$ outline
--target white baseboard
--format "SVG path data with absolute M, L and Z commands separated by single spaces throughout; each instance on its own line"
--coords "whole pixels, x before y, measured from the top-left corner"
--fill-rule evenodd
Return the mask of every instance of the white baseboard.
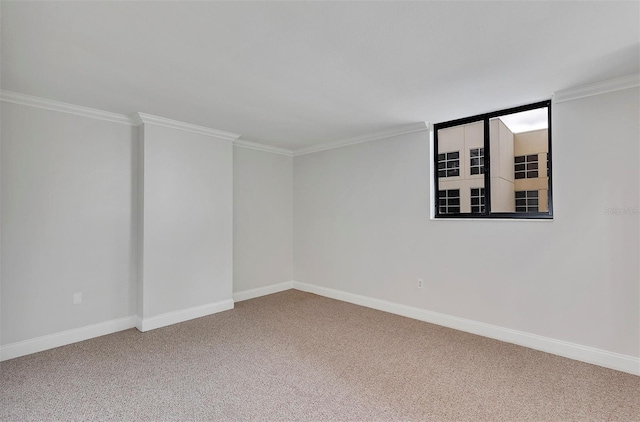
M 136 318 L 136 327 L 139 331 L 143 332 L 182 322 L 201 317 L 232 309 L 234 308 L 234 301 L 231 299 L 227 299 L 222 301 L 177 311 L 167 313 L 147 318 Z
M 413 307 L 297 281 L 289 281 L 259 288 L 234 293 L 234 300 L 230 299 L 206 305 L 144 319 L 135 316 L 131 316 L 9 344 L 0 347 L 0 361 L 11 359 L 136 327 L 142 332 L 232 309 L 235 301 L 241 301 L 294 288 L 303 291 L 435 324 L 523 346 L 580 361 L 618 370 L 640 376 L 640 358 L 621 354 L 497 326 Z
M 640 376 L 640 358 L 621 354 L 528 333 L 435 312 L 346 292 L 301 282 L 294 281 L 293 284 L 295 289 L 399 315 L 467 332 L 534 349 L 572 359 L 597 365 L 621 371 Z
M 294 288 L 294 281 L 288 281 L 257 288 L 236 292 L 232 295 L 235 302 L 238 302 L 251 299 L 258 297 L 280 292 Z
M 135 328 L 136 319 L 135 315 L 103 322 L 40 337 L 13 343 L 0 347 L 0 361 L 11 359 L 46 350 L 78 342 L 132 328 Z

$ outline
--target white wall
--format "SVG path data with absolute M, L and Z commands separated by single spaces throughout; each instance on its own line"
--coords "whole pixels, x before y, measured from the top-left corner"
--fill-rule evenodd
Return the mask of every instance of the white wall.
M 20 105 L 1 102 L 1 183 L 2 205 L 1 226 L 2 260 L 1 277 L 2 345 L 135 314 L 135 264 L 133 254 L 132 203 L 134 130 L 132 126 Z M 83 292 L 83 304 L 73 306 L 74 292 Z
M 240 147 L 234 147 L 233 171 L 234 179 L 234 293 L 293 280 L 292 260 L 293 256 L 292 243 L 292 157 L 273 153 Z
M 433 311 L 627 355 L 640 356 L 638 215 L 607 215 L 606 208 L 639 207 L 638 159 L 639 155 L 638 88 L 560 103 L 554 107 L 553 148 L 555 219 L 551 222 L 529 221 L 480 221 L 430 220 L 430 170 L 428 133 L 422 132 L 294 157 L 294 280 Z M 417 289 L 417 277 L 425 280 L 425 289 Z
M 2 101 L 2 226 L 1 345 L 12 345 L 1 352 L 4 359 L 132 326 L 132 316 L 138 312 L 143 319 L 232 299 L 234 253 L 237 271 L 236 292 L 292 280 L 292 157 L 238 147 L 234 156 L 231 141 L 151 124 L 134 126 Z M 83 292 L 84 304 L 73 306 L 72 299 L 74 292 Z M 155 326 L 176 322 L 170 318 L 149 324 Z M 57 335 L 53 341 L 42 336 Z M 89 329 L 90 323 L 103 325 Z M 192 312 L 179 317 L 194 317 Z
M 143 211 L 141 301 L 142 309 L 138 309 L 138 315 L 144 319 L 164 314 L 212 304 L 232 299 L 233 273 L 233 171 L 233 149 L 232 142 L 188 131 L 145 123 L 143 130 Z
M 633 356 L 639 356 L 639 225 L 637 213 L 639 192 L 638 88 L 555 104 L 553 138 L 555 221 L 429 221 L 429 149 L 426 131 L 293 158 L 224 144 L 219 150 L 196 134 L 172 133 L 173 129 L 159 128 L 147 159 L 156 177 L 148 179 L 156 214 L 148 216 L 152 226 L 157 278 L 169 291 L 160 293 L 148 316 L 207 303 L 243 291 L 292 279 Z M 145 192 L 136 192 L 133 126 L 2 102 L 1 185 L 2 200 L 1 345 L 136 314 L 135 199 Z M 224 270 L 213 269 L 213 261 L 188 249 L 213 243 L 214 226 L 204 213 L 221 205 L 228 220 L 235 217 L 233 237 L 228 230 L 218 240 L 227 245 Z M 234 266 L 234 286 L 208 287 L 192 260 L 228 280 Z M 191 190 L 190 182 L 203 179 L 206 184 L 220 177 L 219 197 L 200 184 Z M 82 290 L 85 303 L 72 306 L 72 294 Z M 188 278 L 171 277 L 177 265 L 187 270 Z M 416 278 L 425 278 L 425 289 L 416 289 Z M 235 263 L 230 265 L 231 241 Z
M 640 89 L 634 88 L 562 103 L 556 106 L 554 116 L 553 144 L 554 214 L 565 217 L 567 223 L 558 229 L 558 237 L 564 242 L 557 247 L 565 250 L 564 254 L 558 253 L 552 268 L 558 268 L 558 278 L 565 281 L 559 288 L 566 299 L 566 318 L 576 330 L 576 337 L 589 339 L 589 343 L 608 345 L 602 348 L 640 357 L 640 248 L 638 208 L 640 204 L 640 182 L 638 178 L 640 133 Z M 559 156 L 564 166 L 558 164 Z

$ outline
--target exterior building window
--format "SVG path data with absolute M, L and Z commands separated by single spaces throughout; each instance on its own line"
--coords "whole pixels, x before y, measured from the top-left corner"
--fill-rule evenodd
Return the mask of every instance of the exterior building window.
M 516 212 L 538 212 L 539 208 L 539 192 L 536 190 L 532 190 L 528 191 L 515 191 L 515 208 Z
M 546 176 L 549 177 L 549 172 L 550 166 L 549 159 L 549 155 L 547 152 L 546 157 L 546 164 L 547 168 L 546 172 Z
M 548 100 L 535 103 L 434 124 L 433 129 L 432 173 L 433 177 L 432 207 L 434 218 L 453 219 L 467 218 L 532 219 L 553 219 L 551 122 L 552 114 L 552 102 Z
M 538 178 L 538 157 L 537 153 L 532 155 L 520 156 L 516 156 L 514 159 L 514 175 L 515 179 L 534 178 Z
M 450 152 L 438 154 L 438 177 L 454 177 L 460 175 L 459 151 L 454 152 Z
M 483 213 L 485 210 L 485 188 L 471 188 L 470 192 L 471 212 L 474 213 Z
M 439 192 L 439 212 L 443 214 L 460 214 L 460 189 L 452 189 L 450 190 L 444 190 Z
M 470 174 L 473 175 L 484 174 L 484 148 L 474 148 L 470 150 Z

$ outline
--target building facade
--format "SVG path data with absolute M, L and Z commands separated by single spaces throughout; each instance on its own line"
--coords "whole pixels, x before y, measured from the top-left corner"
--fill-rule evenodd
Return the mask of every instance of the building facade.
M 518 133 L 513 133 L 499 117 L 489 121 L 490 131 L 491 165 L 490 171 L 492 212 L 548 212 L 548 128 Z M 485 200 L 484 125 L 482 121 L 438 130 L 438 160 L 439 210 L 440 214 L 483 213 Z

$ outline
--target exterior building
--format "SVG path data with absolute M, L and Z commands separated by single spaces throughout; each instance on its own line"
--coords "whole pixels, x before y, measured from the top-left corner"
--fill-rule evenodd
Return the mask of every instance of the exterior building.
M 541 129 L 514 134 L 500 118 L 490 120 L 491 171 L 490 169 L 492 212 L 548 212 L 548 173 L 547 168 L 548 140 L 548 129 Z M 438 156 L 439 212 L 444 214 L 471 213 L 484 213 L 485 191 L 484 180 L 484 138 L 483 121 L 438 130 Z
M 542 129 L 533 131 L 518 133 L 514 135 L 514 160 L 515 180 L 514 187 L 516 194 L 516 212 L 526 212 L 537 211 L 544 212 L 548 211 L 548 190 L 549 186 L 548 169 L 548 129 Z M 525 196 L 537 191 L 538 209 L 530 209 L 535 201 L 527 201 L 526 206 L 523 200 Z M 522 209 L 524 205 L 528 209 Z

